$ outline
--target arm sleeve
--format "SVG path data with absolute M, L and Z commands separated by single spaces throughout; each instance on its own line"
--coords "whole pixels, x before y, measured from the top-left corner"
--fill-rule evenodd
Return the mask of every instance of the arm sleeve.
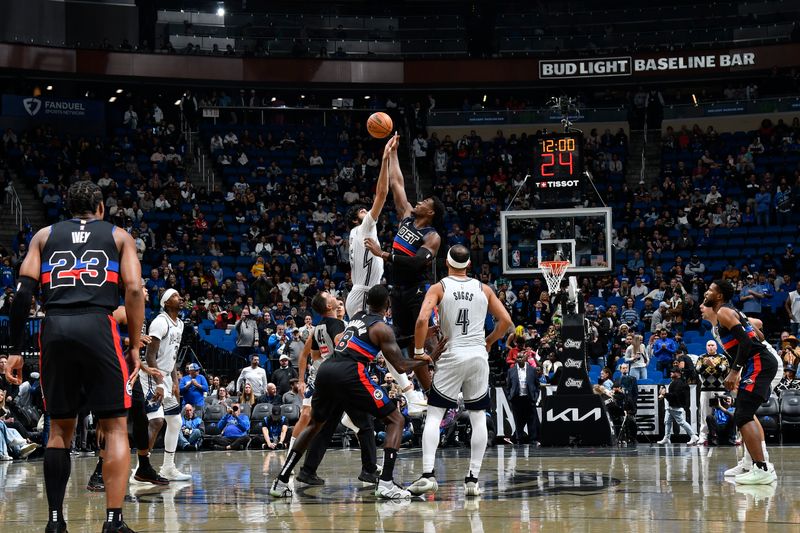
M 376 225 L 376 222 L 371 215 L 370 211 L 368 210 L 362 221 L 361 228 L 359 235 L 363 235 L 370 232 Z
M 741 324 L 738 324 L 731 329 L 731 333 L 738 342 L 737 350 L 737 354 L 734 361 L 734 367 L 742 368 L 746 362 L 752 347 L 752 341 L 751 339 Z
M 422 246 L 413 257 L 399 255 L 395 255 L 392 260 L 393 264 L 412 270 L 421 271 L 427 268 L 431 261 L 433 256 L 432 252 L 428 249 Z

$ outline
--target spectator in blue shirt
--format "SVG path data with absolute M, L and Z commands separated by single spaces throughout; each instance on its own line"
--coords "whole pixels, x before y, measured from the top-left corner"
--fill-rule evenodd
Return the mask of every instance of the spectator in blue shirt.
M 651 336 L 650 342 L 652 343 L 652 353 L 656 360 L 656 368 L 664 373 L 664 378 L 668 377 L 674 362 L 674 355 L 678 349 L 678 345 L 673 339 L 669 338 L 667 329 L 661 329 L 658 333 Z
M 755 209 L 756 215 L 756 222 L 760 225 L 769 225 L 769 218 L 772 199 L 771 195 L 763 184 L 759 191 L 755 196 L 755 201 L 756 205 Z
M 183 377 L 179 384 L 183 405 L 190 404 L 197 410 L 202 412 L 205 405 L 205 399 L 204 394 L 209 391 L 208 383 L 205 377 L 199 374 L 200 366 L 196 363 L 191 363 L 188 367 L 189 375 Z
M 214 437 L 214 449 L 219 450 L 239 450 L 246 449 L 251 440 L 248 434 L 250 427 L 250 418 L 242 412 L 239 403 L 234 403 L 228 410 L 227 414 L 221 418 L 217 426 L 221 428 L 221 435 Z
M 630 297 L 626 299 L 624 307 L 620 315 L 620 322 L 623 323 L 628 324 L 631 330 L 639 331 L 639 316 L 638 312 L 634 307 L 634 300 Z
M 2 289 L 15 286 L 15 277 L 14 270 L 10 263 L 10 257 L 5 257 L 0 268 L 0 288 Z
M 739 299 L 743 306 L 742 311 L 749 317 L 756 318 L 760 318 L 762 311 L 762 301 L 766 296 L 762 287 L 757 284 L 753 275 L 748 273 L 745 284 L 741 290 Z
M 264 441 L 262 445 L 262 449 L 284 449 L 286 446 L 286 441 L 288 430 L 288 426 L 286 417 L 281 415 L 281 407 L 273 404 L 271 414 L 263 419 L 262 428 L 262 434 Z
M 202 419 L 195 416 L 195 412 L 194 408 L 191 404 L 187 404 L 184 408 L 181 430 L 178 436 L 178 449 L 183 450 L 199 450 L 202 444 L 202 439 L 204 431 L 204 425 Z
M 609 393 L 613 389 L 614 385 L 613 381 L 611 380 L 612 372 L 610 368 L 604 366 L 600 373 L 598 384 L 602 385 Z

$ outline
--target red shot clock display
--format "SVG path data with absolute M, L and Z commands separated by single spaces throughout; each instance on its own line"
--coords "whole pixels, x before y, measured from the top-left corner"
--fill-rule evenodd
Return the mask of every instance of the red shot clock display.
M 534 152 L 534 174 L 538 188 L 570 188 L 578 186 L 583 173 L 582 138 L 579 133 L 564 133 L 562 134 L 549 134 L 538 138 Z

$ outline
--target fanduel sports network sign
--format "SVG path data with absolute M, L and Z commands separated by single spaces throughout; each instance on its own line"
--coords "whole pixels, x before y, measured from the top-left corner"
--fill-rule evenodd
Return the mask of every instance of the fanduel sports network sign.
M 757 66 L 757 57 L 755 52 L 721 52 L 693 55 L 665 55 L 650 57 L 639 57 L 627 56 L 600 58 L 554 60 L 539 60 L 539 80 L 555 79 L 633 76 L 640 74 L 713 70 L 726 70 L 739 67 L 750 68 Z
M 14 95 L 3 95 L 2 102 L 2 114 L 6 117 L 13 117 L 47 121 L 59 120 L 104 121 L 105 117 L 105 104 L 96 101 L 39 97 L 26 97 Z

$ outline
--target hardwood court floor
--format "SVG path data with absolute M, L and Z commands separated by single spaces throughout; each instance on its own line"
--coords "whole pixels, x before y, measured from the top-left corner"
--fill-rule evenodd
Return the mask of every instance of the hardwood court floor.
M 662 533 L 677 531 L 708 532 L 800 532 L 800 448 L 772 447 L 771 456 L 780 477 L 776 487 L 738 487 L 723 480 L 723 471 L 736 462 L 735 449 L 640 445 L 638 449 L 555 449 L 506 446 L 488 449 L 481 476 L 484 495 L 478 499 L 464 500 L 462 483 L 469 454 L 467 449 L 441 449 L 436 466 L 440 488 L 436 495 L 407 502 L 377 502 L 370 488 L 355 479 L 360 469 L 359 450 L 330 450 L 318 473 L 328 481 L 324 487 L 309 487 L 298 483 L 292 500 L 275 500 L 268 496 L 268 483 L 279 469 L 286 452 L 213 452 L 177 454 L 178 467 L 194 476 L 192 481 L 167 487 L 133 486 L 123 512 L 130 526 L 141 532 L 184 531 L 365 531 L 443 533 L 545 532 Z M 42 478 L 42 462 L 0 464 L 0 533 L 43 531 L 47 507 Z M 96 462 L 94 457 L 75 457 L 65 505 L 70 532 L 99 531 L 104 505 L 104 495 L 88 493 L 84 486 Z M 401 450 L 395 478 L 407 484 L 417 477 L 422 463 L 420 450 Z M 152 463 L 160 466 L 162 455 L 156 452 Z

